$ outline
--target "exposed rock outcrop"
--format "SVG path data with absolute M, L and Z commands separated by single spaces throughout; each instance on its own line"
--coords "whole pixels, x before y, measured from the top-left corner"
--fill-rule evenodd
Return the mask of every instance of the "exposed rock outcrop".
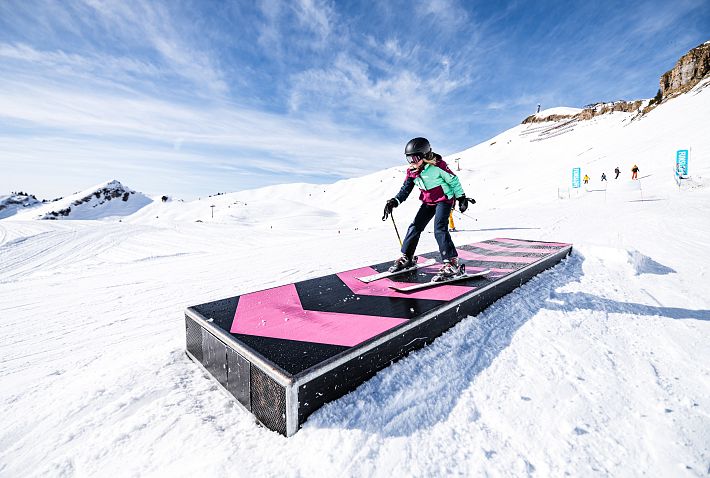
M 575 117 L 577 115 L 563 115 L 555 114 L 542 117 L 538 116 L 536 113 L 522 120 L 522 124 L 535 123 L 546 122 L 550 121 L 555 122 Z
M 587 120 L 600 115 L 612 112 L 624 112 L 646 114 L 663 102 L 686 92 L 693 88 L 702 80 L 710 75 L 710 40 L 692 49 L 678 60 L 675 66 L 660 77 L 660 86 L 658 94 L 650 100 L 618 101 L 607 103 L 597 103 L 585 106 L 581 112 L 568 115 L 550 115 L 542 117 L 536 114 L 527 117 L 522 123 L 536 123 L 550 121 L 573 120 Z
M 63 219 L 101 219 L 114 216 L 127 216 L 153 201 L 143 194 L 126 187 L 116 180 L 112 180 L 89 189 L 75 194 L 57 202 L 52 208 L 48 207 L 42 210 L 37 218 L 50 220 Z
M 27 208 L 33 208 L 41 204 L 42 204 L 34 195 L 22 192 L 14 192 L 8 196 L 0 196 L 0 219 L 11 216 Z
M 638 112 L 647 101 L 643 100 L 637 100 L 628 102 L 622 100 L 608 103 L 596 103 L 585 106 L 580 113 L 565 115 L 554 114 L 542 117 L 537 114 L 532 115 L 523 120 L 522 124 L 533 123 L 537 123 L 551 121 L 557 122 L 557 121 L 574 119 L 581 120 L 587 120 L 600 115 L 612 112 L 627 112 L 634 113 Z
M 664 99 L 687 92 L 710 73 L 710 41 L 709 41 L 691 50 L 680 58 L 674 67 L 662 75 L 659 82 L 661 94 Z
M 609 103 L 597 103 L 585 106 L 582 112 L 577 115 L 579 119 L 585 120 L 590 119 L 596 116 L 612 112 L 626 112 L 633 113 L 638 112 L 645 100 L 625 101 L 621 100 Z

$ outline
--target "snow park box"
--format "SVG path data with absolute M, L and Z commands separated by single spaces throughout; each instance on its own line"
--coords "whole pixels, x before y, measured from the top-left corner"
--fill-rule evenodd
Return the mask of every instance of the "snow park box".
M 438 252 L 419 256 L 419 268 L 399 275 L 373 280 L 373 275 L 385 272 L 391 263 L 387 262 L 193 306 L 186 309 L 186 350 L 188 355 L 199 364 L 266 427 L 286 436 L 294 435 L 310 414 L 323 405 L 348 393 L 394 361 L 427 344 L 467 316 L 475 315 L 540 272 L 556 264 L 571 252 L 572 244 L 497 238 L 456 248 L 466 266 L 466 272 L 474 275 L 452 283 L 440 284 L 409 292 L 400 292 L 401 288 L 430 282 L 441 264 L 432 263 Z

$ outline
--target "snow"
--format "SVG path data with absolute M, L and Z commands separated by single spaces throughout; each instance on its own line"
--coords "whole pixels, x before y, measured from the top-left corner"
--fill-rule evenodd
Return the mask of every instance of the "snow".
M 573 116 L 583 111 L 579 108 L 567 107 L 555 107 L 553 108 L 545 109 L 534 115 L 537 118 L 541 119 L 546 118 L 553 115 L 568 116 Z
M 33 196 L 29 196 L 25 194 L 12 194 L 8 195 L 0 195 L 0 220 L 16 214 L 20 211 L 35 207 L 41 203 Z
M 699 87 L 663 104 L 641 119 L 626 113 L 605 114 L 588 121 L 520 125 L 470 149 L 447 158 L 459 174 L 467 194 L 479 201 L 463 215 L 456 213 L 456 245 L 502 236 L 574 243 L 574 254 L 477 315 L 466 319 L 429 346 L 388 367 L 353 392 L 315 412 L 296 435 L 287 439 L 260 426 L 185 355 L 183 310 L 187 306 L 392 259 L 400 248 L 390 222 L 380 221 L 384 202 L 399 190 L 405 165 L 329 185 L 291 184 L 188 201 L 151 202 L 118 218 L 102 216 L 101 220 L 39 221 L 17 215 L 0 221 L 0 423 L 0 476 L 309 476 L 565 476 L 706 476 L 710 462 L 710 377 L 709 220 L 710 137 L 706 134 L 710 89 Z M 690 178 L 679 189 L 673 178 L 675 150 L 690 149 Z M 419 205 L 415 193 L 393 213 L 402 233 Z M 585 191 L 569 189 L 572 166 L 593 178 Z M 420 241 L 419 251 L 436 250 L 431 225 Z M 640 181 L 630 181 L 632 163 L 640 166 Z M 623 171 L 617 181 L 612 173 L 616 165 Z
M 149 197 L 125 187 L 118 181 L 112 180 L 97 185 L 80 192 L 75 193 L 67 197 L 36 208 L 17 214 L 16 219 L 54 219 L 91 220 L 130 215 L 153 201 Z

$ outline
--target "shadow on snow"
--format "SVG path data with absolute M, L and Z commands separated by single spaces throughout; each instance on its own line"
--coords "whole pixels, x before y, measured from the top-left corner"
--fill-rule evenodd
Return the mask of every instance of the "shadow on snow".
M 661 316 L 677 319 L 710 320 L 710 311 L 654 306 L 616 301 L 586 293 L 559 293 L 554 290 L 582 279 L 584 257 L 576 251 L 557 266 L 536 276 L 521 288 L 501 298 L 476 317 L 466 318 L 428 346 L 413 353 L 380 372 L 353 392 L 325 406 L 310 417 L 304 427 L 347 429 L 359 429 L 385 437 L 406 436 L 431 427 L 448 419 L 461 397 L 476 379 L 510 344 L 516 331 L 542 310 L 567 311 L 585 309 L 636 315 Z M 673 271 L 655 262 L 655 273 L 665 274 Z M 474 420 L 478 412 L 472 409 L 468 416 Z

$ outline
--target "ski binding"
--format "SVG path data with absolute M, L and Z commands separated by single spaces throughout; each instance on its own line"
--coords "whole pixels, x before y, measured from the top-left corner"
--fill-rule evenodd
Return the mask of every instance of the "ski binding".
M 387 271 L 368 276 L 358 277 L 358 281 L 359 280 L 365 283 L 369 283 L 380 279 L 394 276 L 402 274 L 435 264 L 437 260 L 429 259 L 425 261 L 410 267 L 393 272 L 389 272 Z
M 482 277 L 490 273 L 490 270 L 484 270 L 484 271 L 473 273 L 465 273 L 446 280 L 434 282 L 433 281 L 404 287 L 401 287 L 390 285 L 389 288 L 399 292 L 411 292 L 452 283 L 474 278 Z

